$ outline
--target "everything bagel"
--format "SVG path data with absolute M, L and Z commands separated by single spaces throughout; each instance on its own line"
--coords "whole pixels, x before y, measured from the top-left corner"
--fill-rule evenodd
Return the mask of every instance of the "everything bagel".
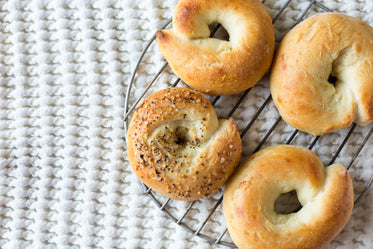
M 176 75 L 192 88 L 211 95 L 226 95 L 236 93 L 247 89 L 256 84 L 269 68 L 272 61 L 274 50 L 274 30 L 269 13 L 259 0 L 210 0 L 206 1 L 192 0 L 180 0 L 174 10 L 173 23 L 173 29 L 156 31 L 156 38 L 161 51 Z M 229 34 L 229 41 L 220 40 L 215 38 L 209 38 L 210 32 L 208 25 L 214 22 L 221 23 Z
M 206 196 L 218 190 L 233 172 L 239 162 L 241 154 L 241 139 L 233 120 L 218 120 L 212 105 L 202 94 L 185 88 L 170 88 L 172 89 L 161 90 L 147 97 L 136 110 L 130 123 L 127 135 L 127 146 L 128 158 L 132 168 L 141 181 L 162 195 L 178 200 L 195 200 Z
M 281 42 L 276 53 L 270 77 L 270 88 L 274 102 L 282 117 L 287 123 L 296 128 L 314 135 L 319 135 L 349 126 L 353 122 L 363 126 L 373 121 L 373 28 L 359 19 L 336 13 L 323 13 L 308 18 L 290 31 Z
M 342 229 L 350 217 L 353 207 L 353 189 L 351 177 L 345 168 L 339 164 L 333 164 L 325 169 L 318 157 L 311 151 L 298 146 L 282 145 L 276 145 L 265 149 L 253 155 L 242 163 L 228 182 L 224 192 L 223 203 L 223 212 L 229 232 L 236 245 L 240 248 L 257 248 L 264 249 L 268 248 L 295 249 L 322 248 L 334 238 Z M 279 195 L 296 189 L 298 198 L 303 207 L 298 212 L 287 214 L 279 214 L 274 211 L 274 204 Z

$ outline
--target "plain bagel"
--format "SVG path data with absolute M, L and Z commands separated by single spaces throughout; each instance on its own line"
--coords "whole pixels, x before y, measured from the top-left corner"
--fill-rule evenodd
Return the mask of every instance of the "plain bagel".
M 353 207 L 353 187 L 351 177 L 345 168 L 340 164 L 333 164 L 325 169 L 318 157 L 310 150 L 298 146 L 282 145 L 277 145 L 265 149 L 256 153 L 244 161 L 229 180 L 224 192 L 223 203 L 223 212 L 230 235 L 237 246 L 241 249 L 267 248 L 298 249 L 322 248 L 332 240 L 342 229 L 351 215 Z M 279 195 L 296 189 L 299 201 L 303 206 L 298 212 L 287 214 L 279 214 L 274 211 L 274 204 Z
M 128 157 L 131 167 L 141 181 L 160 194 L 178 200 L 195 200 L 206 196 L 218 190 L 233 172 L 238 164 L 241 156 L 241 138 L 232 119 L 218 120 L 214 109 L 210 102 L 200 93 L 184 88 L 173 88 L 158 91 L 145 99 L 136 110 L 131 120 L 127 134 L 127 149 Z
M 193 0 L 180 0 L 175 8 L 173 18 L 173 29 L 156 31 L 156 36 L 159 48 L 176 75 L 192 88 L 211 95 L 226 95 L 236 93 L 247 89 L 256 84 L 269 68 L 272 61 L 274 50 L 274 30 L 269 13 L 259 0 L 209 0 L 205 1 Z M 214 38 L 209 38 L 210 34 L 209 25 L 214 22 L 218 22 L 229 32 L 229 41 L 221 40 Z
M 363 126 L 373 121 L 373 28 L 359 19 L 341 14 L 333 13 L 324 13 L 310 17 L 291 30 L 283 39 L 277 50 L 270 76 L 270 87 L 274 102 L 282 117 L 287 123 L 296 128 L 314 135 L 319 135 L 349 126 L 353 122 Z

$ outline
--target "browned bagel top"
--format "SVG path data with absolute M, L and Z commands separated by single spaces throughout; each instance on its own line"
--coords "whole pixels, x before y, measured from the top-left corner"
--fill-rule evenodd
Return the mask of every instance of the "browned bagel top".
M 156 35 L 159 48 L 175 73 L 186 83 L 193 88 L 205 93 L 215 95 L 226 95 L 243 91 L 257 83 L 268 69 L 272 61 L 274 49 L 274 31 L 270 16 L 264 6 L 257 0 L 209 0 L 205 1 L 189 0 L 180 0 L 175 8 L 172 29 L 157 31 Z M 209 24 L 214 22 L 220 23 L 229 32 L 229 41 L 220 40 L 215 38 L 210 38 Z

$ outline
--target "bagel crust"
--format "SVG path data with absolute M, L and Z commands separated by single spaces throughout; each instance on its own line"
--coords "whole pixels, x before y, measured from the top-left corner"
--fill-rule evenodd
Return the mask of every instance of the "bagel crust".
M 274 54 L 274 30 L 269 13 L 259 0 L 209 0 L 205 1 L 193 0 L 180 0 L 175 8 L 173 18 L 173 29 L 156 31 L 156 37 L 160 50 L 175 74 L 191 87 L 201 92 L 212 95 L 227 95 L 243 91 L 251 87 L 259 81 L 269 68 Z M 210 31 L 208 25 L 216 22 L 222 24 L 229 34 L 229 41 L 210 38 Z
M 158 91 L 146 98 L 136 110 L 131 120 L 127 134 L 127 149 L 128 157 L 131 167 L 142 182 L 160 194 L 176 200 L 195 200 L 206 196 L 218 190 L 233 172 L 238 164 L 241 156 L 241 139 L 233 120 L 218 120 L 214 108 L 203 94 L 184 88 L 172 88 Z
M 353 187 L 351 177 L 345 168 L 340 164 L 333 164 L 325 169 L 318 157 L 310 150 L 298 146 L 284 145 L 276 145 L 257 152 L 242 163 L 234 174 L 229 180 L 224 192 L 223 203 L 223 212 L 229 232 L 236 245 L 240 248 L 267 248 L 298 249 L 321 248 L 328 244 L 342 229 L 351 215 L 353 207 Z M 274 203 L 280 194 L 295 190 L 302 207 L 298 212 L 287 214 L 279 214 L 274 211 Z
M 373 28 L 359 19 L 342 14 L 332 13 L 324 13 L 310 17 L 292 29 L 281 42 L 276 53 L 270 77 L 270 87 L 274 102 L 282 117 L 287 123 L 298 129 L 314 135 L 321 135 L 328 132 L 350 126 L 352 122 L 364 126 L 373 121 Z M 336 78 L 334 85 L 328 81 L 330 75 Z

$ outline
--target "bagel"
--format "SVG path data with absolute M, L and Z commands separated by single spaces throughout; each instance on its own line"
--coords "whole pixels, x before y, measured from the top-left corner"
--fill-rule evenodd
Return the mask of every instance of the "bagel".
M 282 118 L 290 125 L 302 131 L 315 135 L 319 135 L 349 126 L 354 122 L 363 127 L 373 121 L 373 28 L 359 19 L 342 14 L 332 13 L 324 13 L 312 16 L 296 26 L 287 34 L 281 42 L 276 53 L 270 77 L 270 89 L 275 104 Z M 335 83 L 327 80 L 336 77 Z
M 229 232 L 236 245 L 240 248 L 280 248 L 284 249 L 309 248 L 321 248 L 331 241 L 342 229 L 351 215 L 353 207 L 353 189 L 351 177 L 345 168 L 340 164 L 334 164 L 325 168 L 319 159 L 312 151 L 298 146 L 284 145 L 276 145 L 257 152 L 243 162 L 229 180 L 224 191 L 223 202 L 223 212 Z M 298 212 L 287 214 L 279 214 L 274 211 L 274 204 L 279 195 L 295 189 L 302 207 Z
M 130 122 L 127 134 L 127 151 L 130 164 L 133 170 L 142 182 L 160 194 L 176 200 L 195 200 L 206 196 L 218 190 L 233 172 L 238 164 L 241 156 L 241 139 L 233 120 L 219 120 L 211 103 L 200 93 L 184 88 L 172 88 L 158 91 L 145 99 L 136 110 Z
M 251 87 L 259 81 L 269 68 L 274 54 L 274 30 L 269 13 L 259 0 L 209 0 L 205 1 L 193 0 L 182 0 L 176 5 L 173 16 L 173 28 L 169 30 L 157 30 L 156 35 L 157 42 L 161 52 L 175 73 L 179 77 L 189 86 L 201 92 L 212 95 L 227 95 L 243 91 Z M 215 22 L 220 23 L 227 31 L 229 35 L 229 41 L 221 40 L 214 38 L 209 38 L 210 34 L 209 25 Z

